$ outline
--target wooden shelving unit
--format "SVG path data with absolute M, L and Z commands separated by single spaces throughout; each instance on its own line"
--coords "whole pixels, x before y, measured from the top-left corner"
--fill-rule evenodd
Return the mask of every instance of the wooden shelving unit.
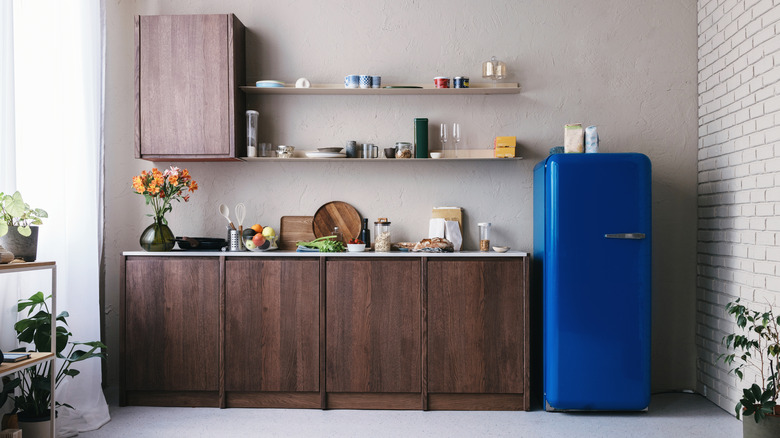
M 467 88 L 435 88 L 431 85 L 409 84 L 413 86 L 418 86 L 423 88 L 345 88 L 343 84 L 323 84 L 313 85 L 309 88 L 297 88 L 289 86 L 274 88 L 270 87 L 240 86 L 240 90 L 246 94 L 277 95 L 484 95 L 519 94 L 521 89 L 518 83 L 476 83 Z
M 50 436 L 55 438 L 55 382 L 54 375 L 56 367 L 56 358 L 54 353 L 40 353 L 32 352 L 30 359 L 12 363 L 0 363 L 0 377 L 10 374 L 41 363 L 47 361 L 51 361 L 50 372 L 51 390 L 50 407 Z M 40 270 L 50 270 L 52 283 L 51 290 L 52 299 L 50 307 L 51 313 L 51 327 L 56 327 L 56 263 L 52 261 L 44 261 L 40 262 L 33 262 L 0 264 L 0 274 L 6 274 Z M 50 351 L 56 351 L 56 336 L 52 336 L 51 339 Z

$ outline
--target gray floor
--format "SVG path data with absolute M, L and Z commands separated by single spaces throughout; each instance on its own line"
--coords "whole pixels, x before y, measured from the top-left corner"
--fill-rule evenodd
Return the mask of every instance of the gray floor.
M 112 420 L 99 430 L 80 434 L 83 438 L 110 437 L 379 437 L 629 437 L 740 437 L 742 428 L 740 421 L 699 395 L 678 393 L 653 395 L 648 413 L 549 413 L 537 410 L 529 412 L 382 411 L 249 409 L 111 407 Z

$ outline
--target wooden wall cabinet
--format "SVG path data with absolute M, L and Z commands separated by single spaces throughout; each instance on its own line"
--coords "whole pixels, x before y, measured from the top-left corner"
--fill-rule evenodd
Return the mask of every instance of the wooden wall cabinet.
M 122 353 L 127 404 L 195 406 L 218 406 L 220 333 L 220 305 L 219 301 L 220 275 L 219 259 L 214 258 L 130 257 L 125 262 L 124 319 L 124 348 Z
M 197 160 L 206 161 L 229 160 L 245 155 L 245 135 L 244 94 L 237 88 L 245 82 L 245 27 L 233 14 L 209 15 L 137 16 L 135 22 L 136 59 L 135 66 L 135 157 L 149 160 Z
M 421 409 L 421 266 L 419 260 L 398 259 L 342 260 L 327 260 L 326 301 L 326 374 L 327 406 L 335 408 Z
M 225 381 L 226 405 L 238 407 L 320 407 L 319 324 L 320 301 L 319 296 L 319 262 L 315 259 L 304 260 L 290 259 L 245 258 L 227 259 L 226 266 L 226 300 L 225 329 Z

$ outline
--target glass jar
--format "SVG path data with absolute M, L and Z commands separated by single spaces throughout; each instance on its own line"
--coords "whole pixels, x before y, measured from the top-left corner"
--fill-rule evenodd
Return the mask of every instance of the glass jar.
M 480 248 L 480 252 L 489 252 L 490 248 L 490 233 L 491 223 L 478 223 L 479 231 L 480 245 L 479 243 Z
M 396 142 L 395 147 L 396 145 L 396 150 L 395 154 L 396 158 L 412 158 L 414 155 L 412 144 L 408 142 Z
M 378 218 L 374 224 L 375 226 L 373 247 L 375 252 L 390 252 L 391 246 L 390 222 L 385 218 Z

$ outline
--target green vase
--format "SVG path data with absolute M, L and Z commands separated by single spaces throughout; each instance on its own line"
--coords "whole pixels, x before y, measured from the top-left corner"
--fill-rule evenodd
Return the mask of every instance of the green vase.
M 154 252 L 169 251 L 175 246 L 175 239 L 174 235 L 168 226 L 162 222 L 162 218 L 157 218 L 154 223 L 147 227 L 143 232 L 139 240 L 141 246 L 145 251 Z

